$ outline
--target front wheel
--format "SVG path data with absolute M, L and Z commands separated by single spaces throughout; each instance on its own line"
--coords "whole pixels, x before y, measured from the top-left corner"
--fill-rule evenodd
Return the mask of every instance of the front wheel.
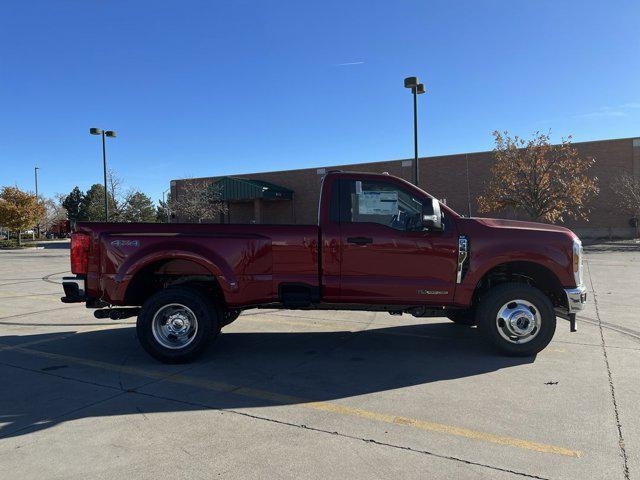
M 496 286 L 481 300 L 478 306 L 476 317 L 478 326 L 491 343 L 501 352 L 511 356 L 532 356 L 543 350 L 550 342 L 554 334 L 556 326 L 556 317 L 552 303 L 546 295 L 536 288 L 525 284 L 515 283 L 508 283 Z
M 143 305 L 137 320 L 137 336 L 143 348 L 153 357 L 165 363 L 181 363 L 190 361 L 200 355 L 211 339 L 219 330 L 218 326 L 220 315 L 214 304 L 198 289 L 186 287 L 173 287 L 157 292 L 148 299 Z

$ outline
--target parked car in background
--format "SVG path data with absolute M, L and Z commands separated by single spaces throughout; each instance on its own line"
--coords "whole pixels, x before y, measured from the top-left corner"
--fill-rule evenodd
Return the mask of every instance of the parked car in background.
M 61 220 L 50 227 L 46 233 L 46 238 L 68 238 L 71 233 L 71 222 L 68 220 Z

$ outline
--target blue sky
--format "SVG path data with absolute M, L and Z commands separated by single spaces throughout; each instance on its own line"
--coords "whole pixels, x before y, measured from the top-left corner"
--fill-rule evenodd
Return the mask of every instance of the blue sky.
M 429 93 L 420 97 L 421 156 L 492 149 L 492 130 L 507 130 L 523 135 L 551 129 L 556 140 L 572 133 L 575 141 L 640 136 L 640 2 L 558 1 L 243 1 L 29 1 L 4 1 L 0 23 L 0 184 L 33 189 L 33 166 L 39 165 L 41 193 L 68 192 L 75 184 L 85 189 L 102 178 L 99 138 L 88 135 L 89 126 L 114 129 L 119 136 L 108 144 L 109 163 L 128 184 L 159 199 L 170 179 L 384 160 L 412 156 L 411 99 L 401 82 L 406 75 L 419 75 Z

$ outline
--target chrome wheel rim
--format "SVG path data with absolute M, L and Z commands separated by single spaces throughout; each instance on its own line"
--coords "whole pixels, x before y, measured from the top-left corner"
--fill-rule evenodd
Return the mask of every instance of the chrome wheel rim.
M 506 340 L 511 343 L 520 344 L 526 343 L 534 339 L 538 334 L 540 330 L 542 322 L 542 317 L 537 307 L 530 302 L 520 299 L 515 299 L 504 304 L 498 311 L 496 318 L 496 324 L 499 334 Z
M 189 307 L 175 303 L 166 305 L 159 309 L 155 314 L 152 321 L 152 328 L 154 339 L 164 347 L 170 349 L 179 349 L 184 348 L 193 342 L 198 330 L 198 324 L 197 317 Z

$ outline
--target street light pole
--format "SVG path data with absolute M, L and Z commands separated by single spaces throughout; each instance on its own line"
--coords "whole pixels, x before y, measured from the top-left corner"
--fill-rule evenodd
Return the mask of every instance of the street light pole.
M 104 206 L 105 222 L 109 222 L 108 201 L 108 196 L 107 177 L 106 154 L 106 145 L 105 134 L 104 129 L 101 133 L 102 143 L 103 165 L 104 192 Z
M 37 167 L 34 167 L 35 187 L 36 202 L 38 202 L 39 195 L 38 194 L 38 173 L 39 167 L 35 166 Z M 36 229 L 38 237 L 40 236 L 40 228 L 39 221 L 36 226 Z
M 414 137 L 414 150 L 413 175 L 414 185 L 418 186 L 419 182 L 418 151 L 418 124 L 417 101 L 417 95 L 425 93 L 425 89 L 424 84 L 420 83 L 419 82 L 417 77 L 408 77 L 404 79 L 404 84 L 405 88 L 410 88 L 413 96 L 413 115 Z
M 418 138 L 417 101 L 417 90 L 414 86 L 412 89 L 413 98 L 414 122 L 414 178 L 414 184 L 418 187 L 419 179 L 418 153 Z
M 104 206 L 105 222 L 109 222 L 108 203 L 107 171 L 106 154 L 106 141 L 105 137 L 116 137 L 116 132 L 108 130 L 106 131 L 101 129 L 95 128 L 90 128 L 90 134 L 95 135 L 101 135 L 102 139 L 103 168 L 104 190 Z

